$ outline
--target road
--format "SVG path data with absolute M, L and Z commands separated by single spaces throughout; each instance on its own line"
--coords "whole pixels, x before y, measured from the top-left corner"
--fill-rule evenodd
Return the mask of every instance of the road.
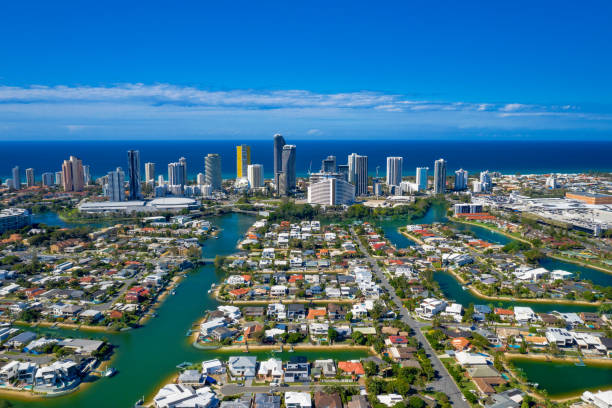
M 447 395 L 452 405 L 457 408 L 469 408 L 469 404 L 463 400 L 463 396 L 461 392 L 421 332 L 420 328 L 427 325 L 413 319 L 408 311 L 404 306 L 394 289 L 390 284 L 388 279 L 378 265 L 375 259 L 369 253 L 367 249 L 363 245 L 352 227 L 351 228 L 351 233 L 362 251 L 368 260 L 375 275 L 380 281 L 382 286 L 388 293 L 390 297 L 400 309 L 401 316 L 401 320 L 412 328 L 414 335 L 424 349 L 433 366 L 437 373 L 437 376 L 430 386 L 435 390 L 442 392 Z

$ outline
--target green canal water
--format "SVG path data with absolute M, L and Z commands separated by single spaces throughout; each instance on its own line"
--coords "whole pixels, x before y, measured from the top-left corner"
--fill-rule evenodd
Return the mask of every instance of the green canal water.
M 12 400 L 15 407 L 32 408 L 38 407 L 51 408 L 61 407 L 84 408 L 131 407 L 139 398 L 152 396 L 163 382 L 178 371 L 176 365 L 186 361 L 196 363 L 213 358 L 227 359 L 232 353 L 196 349 L 190 343 L 186 333 L 198 319 L 202 317 L 205 311 L 217 307 L 217 302 L 206 293 L 211 285 L 220 281 L 212 265 L 207 265 L 189 274 L 178 287 L 174 296 L 169 296 L 157 311 L 158 317 L 152 319 L 142 328 L 117 334 L 99 333 L 90 333 L 68 330 L 37 329 L 42 333 L 54 334 L 60 336 L 95 338 L 106 338 L 117 347 L 112 364 L 118 371 L 117 375 L 111 378 L 101 378 L 82 390 L 66 396 L 32 401 Z M 241 214 L 229 214 L 210 221 L 222 230 L 219 239 L 210 239 L 203 244 L 203 258 L 213 258 L 217 255 L 227 255 L 235 252 L 238 241 L 254 221 L 254 217 Z M 358 359 L 367 356 L 367 352 L 360 350 L 352 350 L 348 347 L 341 351 L 315 351 L 288 353 L 259 352 L 249 353 L 263 358 L 273 356 L 286 359 L 293 355 L 304 355 L 310 359 L 323 358 L 348 359 Z
M 560 398 L 579 395 L 585 390 L 598 391 L 596 390 L 612 389 L 612 367 L 608 365 L 594 365 L 588 364 L 584 366 L 577 366 L 573 363 L 544 362 L 525 359 L 516 359 L 512 362 L 516 367 L 524 372 L 529 382 L 538 384 L 538 389 L 542 390 L 546 390 L 551 397 Z
M 446 223 L 450 222 L 446 215 L 446 210 L 443 205 L 433 204 L 422 218 L 410 220 L 398 218 L 382 220 L 379 224 L 391 242 L 398 248 L 403 248 L 414 245 L 414 242 L 399 233 L 398 228 L 407 224 L 430 224 L 435 222 Z M 467 307 L 470 303 L 479 304 L 487 304 L 491 302 L 477 297 L 467 290 L 463 290 L 462 286 L 451 274 L 444 272 L 438 272 L 434 275 L 446 297 Z M 612 282 L 612 275 L 593 269 L 549 258 L 541 260 L 541 265 L 549 270 L 562 269 L 572 272 L 579 272 L 582 278 L 589 279 L 597 284 L 611 286 Z M 497 302 L 492 302 L 496 306 L 507 307 L 515 305 L 531 307 L 535 312 L 549 312 L 555 310 L 561 312 L 570 312 L 593 311 L 597 310 L 596 306 L 580 305 L 568 305 L 549 303 L 511 302 Z M 512 239 L 500 233 L 476 225 L 456 223 L 452 223 L 453 227 L 460 231 L 473 233 L 476 238 L 489 242 L 501 245 L 509 243 Z

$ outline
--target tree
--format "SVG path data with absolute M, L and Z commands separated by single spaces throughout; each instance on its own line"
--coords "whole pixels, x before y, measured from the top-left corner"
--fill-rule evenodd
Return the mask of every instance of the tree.
M 422 408 L 425 406 L 425 402 L 420 398 L 416 396 L 412 396 L 408 401 L 408 407 L 413 408 Z
M 368 377 L 377 375 L 378 373 L 378 366 L 372 361 L 368 361 L 363 364 L 364 370 L 366 374 Z
M 330 343 L 334 343 L 339 337 L 339 333 L 333 327 L 329 327 L 328 330 L 328 338 L 330 342 Z
M 217 254 L 214 260 L 214 266 L 216 270 L 218 270 L 222 268 L 224 264 L 225 260 L 225 257 L 218 255 Z

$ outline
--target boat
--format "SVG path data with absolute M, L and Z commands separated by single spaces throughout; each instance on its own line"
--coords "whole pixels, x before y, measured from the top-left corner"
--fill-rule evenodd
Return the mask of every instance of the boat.
M 177 294 L 176 293 L 176 291 L 174 290 L 170 293 L 173 295 Z
M 144 403 L 144 395 L 142 398 L 137 401 L 134 405 L 135 408 L 140 407 L 142 407 Z
M 194 364 L 190 362 L 184 362 L 177 365 L 176 368 L 180 369 L 184 369 Z
M 108 369 L 104 371 L 103 375 L 106 377 L 110 377 L 114 376 L 117 372 L 116 368 L 110 367 Z
M 468 288 L 466 286 L 462 286 L 462 290 L 467 290 Z

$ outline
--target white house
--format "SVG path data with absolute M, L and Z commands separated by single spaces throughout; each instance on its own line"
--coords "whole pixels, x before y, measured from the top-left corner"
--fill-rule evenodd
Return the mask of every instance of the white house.
M 285 393 L 285 404 L 286 408 L 312 408 L 312 403 L 310 393 L 304 392 L 291 392 L 289 391 Z

